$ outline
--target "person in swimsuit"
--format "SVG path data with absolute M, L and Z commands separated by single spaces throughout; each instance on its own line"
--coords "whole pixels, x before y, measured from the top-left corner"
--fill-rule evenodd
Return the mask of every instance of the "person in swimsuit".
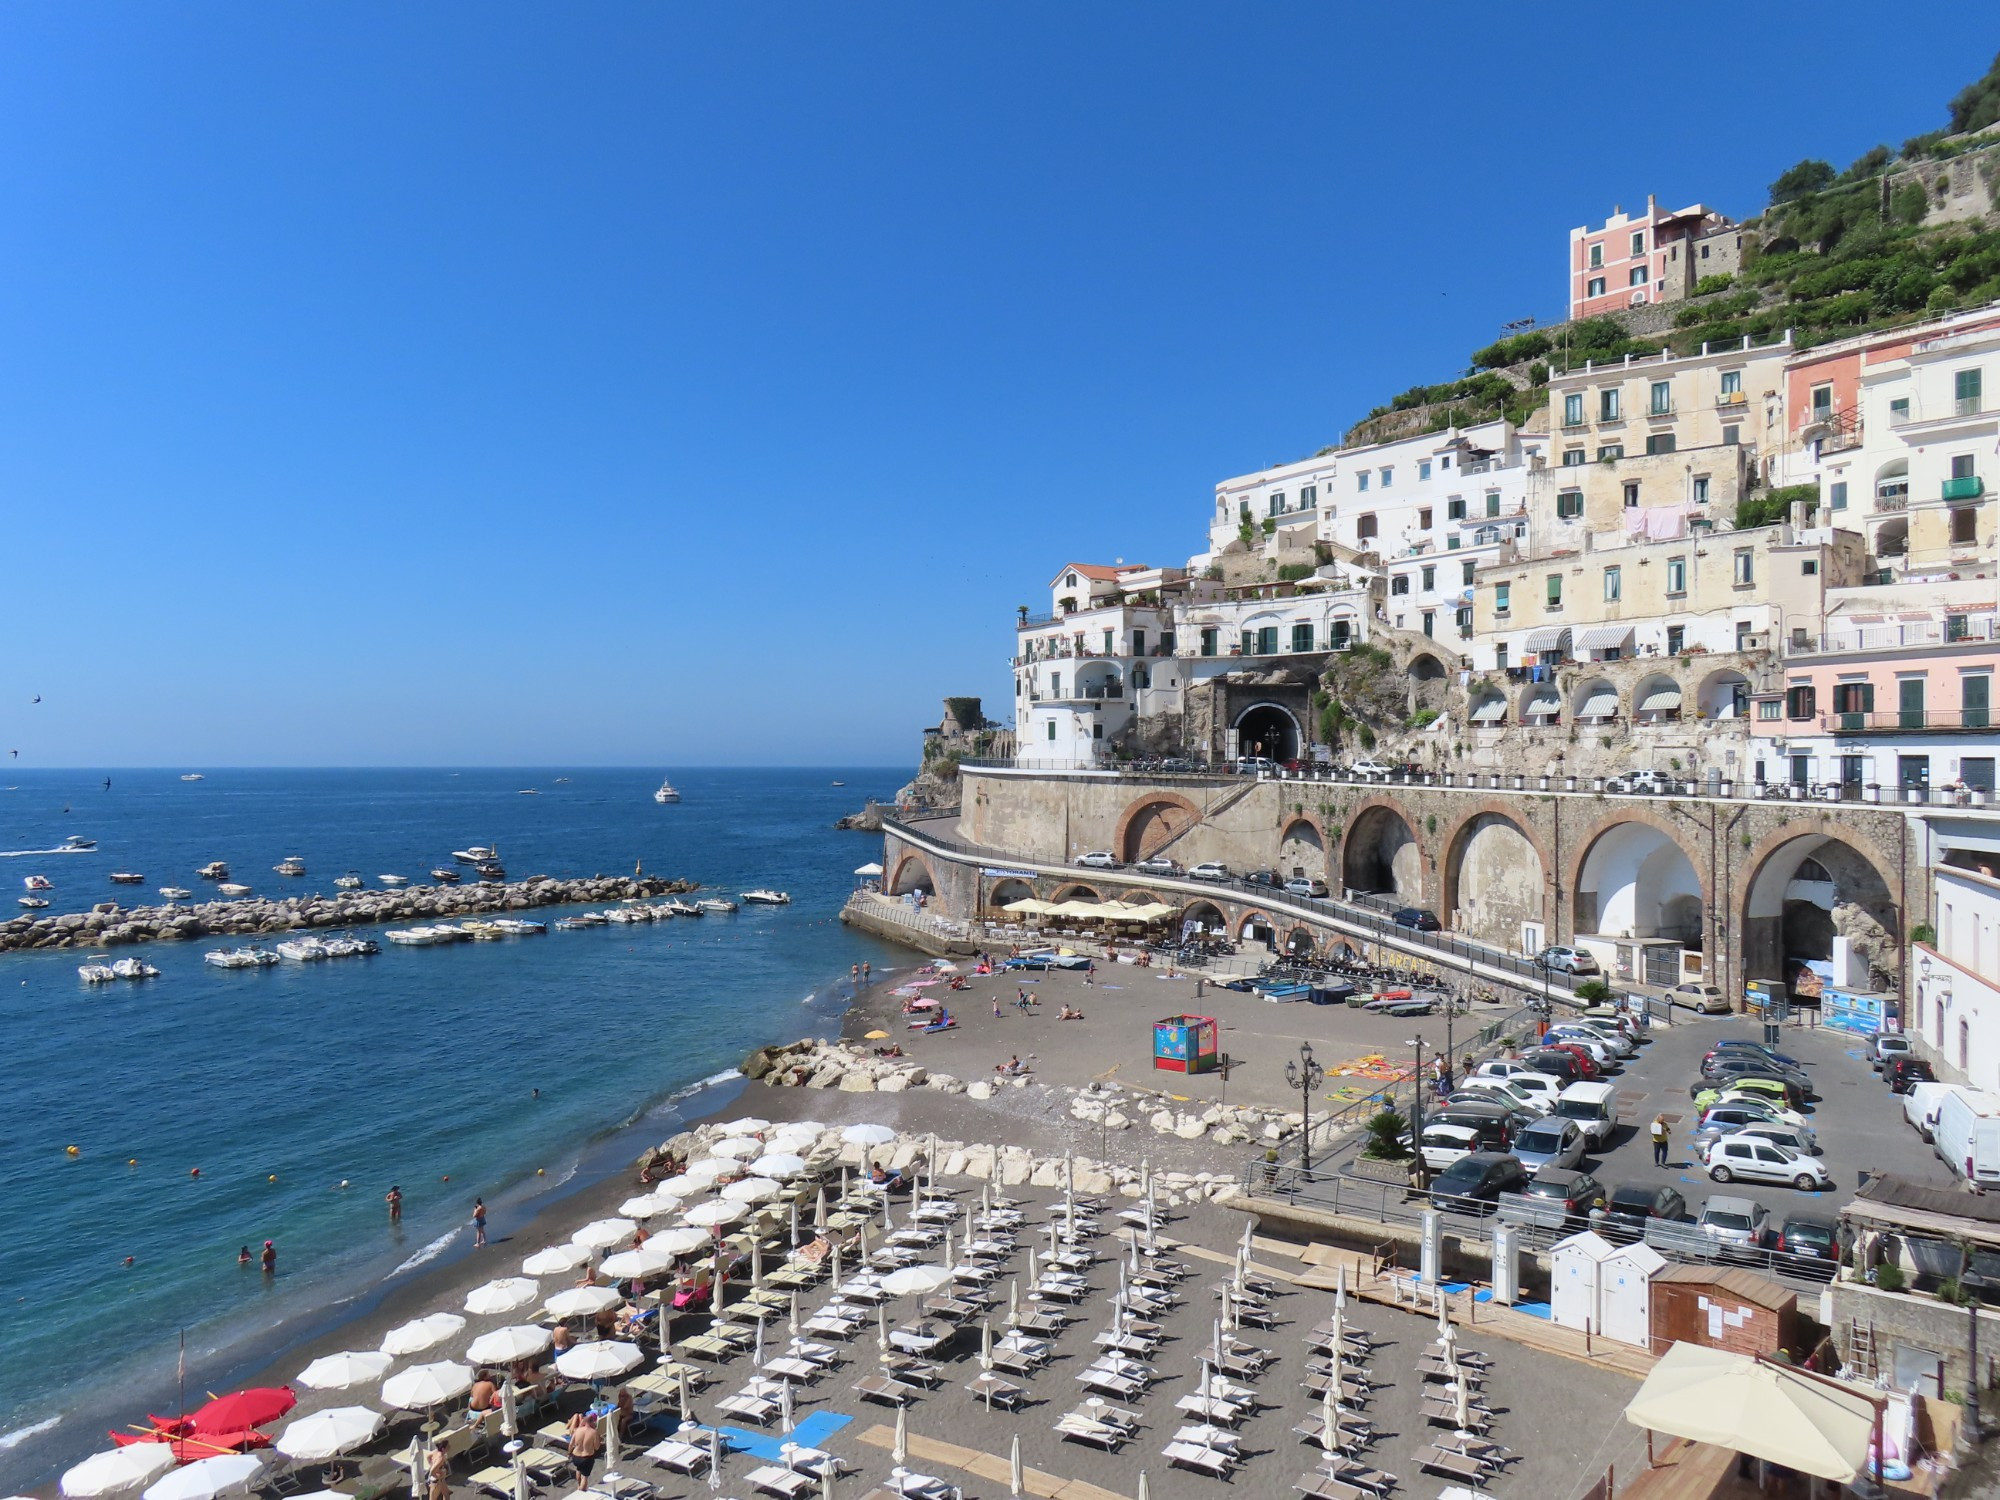
M 472 1217 L 472 1221 L 475 1231 L 475 1248 L 484 1247 L 487 1243 L 487 1211 L 482 1198 L 476 1198 Z
M 590 1474 L 600 1451 L 602 1439 L 595 1417 L 586 1411 L 572 1417 L 568 1425 L 568 1450 L 572 1465 L 578 1476 L 578 1491 L 587 1489 Z
M 398 1223 L 401 1217 L 403 1197 L 399 1185 L 393 1185 L 385 1197 L 389 1210 L 389 1219 L 391 1223 Z
M 273 1241 L 267 1240 L 264 1244 L 261 1256 L 262 1271 L 267 1277 L 274 1276 L 277 1262 L 277 1254 Z

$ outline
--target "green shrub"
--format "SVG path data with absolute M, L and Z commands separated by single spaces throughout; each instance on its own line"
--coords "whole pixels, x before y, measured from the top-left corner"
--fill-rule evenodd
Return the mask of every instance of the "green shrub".
M 1769 188 L 1769 201 L 1772 207 L 1780 206 L 1822 191 L 1835 183 L 1836 173 L 1830 164 L 1822 160 L 1808 158 L 1784 172 Z
M 1876 1270 L 1875 1284 L 1879 1289 L 1889 1292 L 1899 1292 L 1905 1289 L 1906 1281 L 1905 1275 L 1901 1267 L 1894 1263 L 1885 1263 Z
M 1409 1120 L 1395 1109 L 1387 1109 L 1372 1117 L 1366 1127 L 1368 1139 L 1363 1149 L 1363 1155 L 1377 1160 L 1398 1161 L 1407 1159 L 1411 1153 L 1399 1138 L 1409 1130 Z
M 1930 924 L 1916 924 L 1911 930 L 1910 937 L 1912 942 L 1921 944 L 1934 945 L 1936 941 L 1936 929 Z
M 1294 582 L 1311 576 L 1316 571 L 1313 564 L 1293 563 L 1295 564 L 1282 564 L 1277 568 L 1279 582 Z
M 1412 730 L 1419 730 L 1434 722 L 1439 716 L 1439 711 L 1432 708 L 1423 708 L 1415 711 L 1406 721 L 1406 728 Z
M 1778 523 L 1786 518 L 1793 503 L 1800 500 L 1818 502 L 1819 490 L 1817 484 L 1801 484 L 1775 488 L 1756 496 L 1744 496 L 1739 499 L 1734 523 L 1738 530 L 1747 530 Z
M 1890 211 L 1893 218 L 1904 224 L 1913 225 L 1920 223 L 1928 211 L 1929 206 L 1927 194 L 1921 182 L 1913 180 L 1905 183 L 1895 189 L 1890 198 Z
M 1703 277 L 1697 282 L 1693 292 L 1694 296 L 1705 296 L 1726 290 L 1734 284 L 1736 277 L 1732 274 L 1716 274 Z
M 1960 134 L 1981 129 L 2000 120 L 2000 55 L 1996 57 L 1987 73 L 1953 97 L 1949 104 L 1951 132 Z
M 1592 1004 L 1602 1003 L 1610 1000 L 1612 992 L 1609 985 L 1600 979 L 1590 979 L 1576 985 L 1573 992 L 1577 998 Z

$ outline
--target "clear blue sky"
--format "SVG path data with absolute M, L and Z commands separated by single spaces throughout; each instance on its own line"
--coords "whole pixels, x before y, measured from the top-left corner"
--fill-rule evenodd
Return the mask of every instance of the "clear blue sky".
M 1179 562 L 1198 546 L 1215 479 L 1312 451 L 1394 390 L 1451 374 L 1508 318 L 1559 314 L 1566 229 L 1654 194 L 1754 213 L 1774 175 L 1806 153 L 1837 162 L 1930 128 L 2000 44 L 1991 7 L 1740 6 L 1713 25 L 1638 8 L 1129 4 L 46 4 L 0 13 L 0 744 L 31 764 L 906 762 L 944 693 L 977 691 L 1005 710 L 1011 615 L 1069 558 Z

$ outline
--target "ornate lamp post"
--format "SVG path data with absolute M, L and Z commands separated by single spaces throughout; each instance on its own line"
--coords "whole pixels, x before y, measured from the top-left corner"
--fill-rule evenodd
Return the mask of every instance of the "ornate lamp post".
M 1312 1096 L 1324 1082 L 1326 1070 L 1314 1060 L 1310 1042 L 1301 1042 L 1299 1059 L 1288 1060 L 1285 1066 L 1285 1076 L 1289 1086 L 1300 1091 L 1302 1100 L 1302 1121 L 1301 1164 L 1304 1175 L 1310 1180 L 1311 1165 L 1310 1154 L 1310 1109 Z

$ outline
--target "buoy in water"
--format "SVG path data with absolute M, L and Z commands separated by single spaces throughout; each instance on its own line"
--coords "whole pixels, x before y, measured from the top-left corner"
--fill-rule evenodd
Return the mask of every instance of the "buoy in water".
M 137 1167 L 137 1158 L 132 1158 L 128 1160 L 128 1167 Z
M 80 1156 L 80 1148 L 73 1144 L 66 1147 L 66 1155 L 73 1157 Z
M 190 1178 L 200 1178 L 201 1170 L 198 1166 L 190 1169 Z
M 545 1175 L 545 1169 L 537 1169 L 537 1175 L 541 1176 Z
M 267 1176 L 267 1182 L 271 1183 L 275 1183 L 278 1181 L 276 1174 L 271 1174 Z

